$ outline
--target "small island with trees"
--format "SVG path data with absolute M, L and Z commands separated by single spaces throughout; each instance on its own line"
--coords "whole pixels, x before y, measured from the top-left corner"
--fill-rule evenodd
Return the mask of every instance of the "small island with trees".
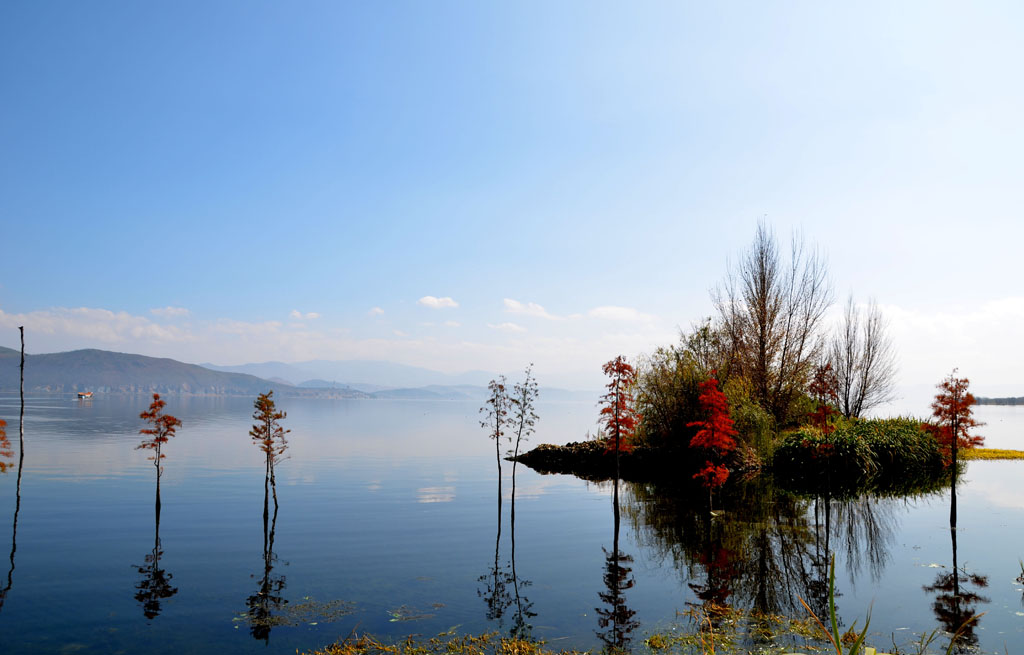
M 823 319 L 833 300 L 823 256 L 794 235 L 787 258 L 782 255 L 774 233 L 762 222 L 750 247 L 740 256 L 711 294 L 718 314 L 682 333 L 678 343 L 660 348 L 631 365 L 620 356 L 605 364 L 609 391 L 601 398 L 601 428 L 593 438 L 560 446 L 543 444 L 514 458 L 542 473 L 569 473 L 592 480 L 688 480 L 707 489 L 707 502 L 713 507 L 713 492 L 733 476 L 746 478 L 769 473 L 777 484 L 794 492 L 840 496 L 864 492 L 905 493 L 938 488 L 958 466 L 958 451 L 982 445 L 982 439 L 968 432 L 976 425 L 969 411 L 975 400 L 955 370 L 940 383 L 930 419 L 866 417 L 869 412 L 894 398 L 895 355 L 884 317 L 874 301 L 859 306 L 850 296 L 837 326 L 829 328 Z

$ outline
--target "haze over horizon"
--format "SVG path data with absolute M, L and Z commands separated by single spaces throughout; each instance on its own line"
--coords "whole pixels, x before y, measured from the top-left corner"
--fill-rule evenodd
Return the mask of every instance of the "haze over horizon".
M 956 366 L 978 395 L 1024 395 L 1020 266 L 1024 87 L 1020 82 L 1022 6 L 1016 3 L 863 3 L 853 6 L 673 3 L 341 4 L 314 1 L 297 8 L 268 2 L 158 5 L 115 2 L 99 5 L 9 4 L 0 9 L 0 65 L 9 101 L 0 106 L 0 211 L 6 248 L 0 260 L 0 346 L 18 347 L 17 325 L 25 325 L 29 353 L 95 348 L 222 365 L 371 358 L 455 373 L 477 369 L 516 375 L 532 361 L 542 385 L 589 390 L 602 385 L 601 364 L 621 353 L 632 358 L 677 340 L 679 331 L 715 312 L 708 292 L 752 239 L 758 219 L 771 224 L 784 250 L 794 230 L 827 256 L 837 299 L 830 315 L 836 319 L 849 293 L 862 303 L 874 297 L 891 323 L 903 389 L 930 389 Z

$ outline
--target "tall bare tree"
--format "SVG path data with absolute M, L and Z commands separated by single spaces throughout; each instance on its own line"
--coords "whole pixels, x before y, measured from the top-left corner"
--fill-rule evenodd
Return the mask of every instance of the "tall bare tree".
M 756 400 L 771 413 L 778 425 L 790 420 L 793 402 L 804 387 L 816 357 L 823 347 L 822 319 L 833 298 L 825 259 L 816 249 L 807 247 L 798 232 L 792 236 L 788 261 L 783 261 L 773 232 L 763 222 L 759 222 L 753 244 L 730 266 L 725 279 L 712 293 L 725 346 L 728 375 L 740 374 L 749 380 Z
M 888 331 L 888 323 L 873 299 L 863 312 L 855 303 L 852 295 L 848 298 L 841 323 L 831 339 L 829 357 L 838 380 L 839 409 L 847 418 L 860 416 L 869 410 L 895 398 L 895 383 L 896 367 L 895 352 Z

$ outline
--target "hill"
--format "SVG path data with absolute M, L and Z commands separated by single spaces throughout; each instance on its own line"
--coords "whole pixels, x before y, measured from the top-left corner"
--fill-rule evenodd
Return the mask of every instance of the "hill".
M 1001 397 L 997 398 L 979 397 L 976 400 L 976 404 L 981 405 L 1024 405 L 1024 397 Z
M 254 395 L 273 389 L 280 395 L 323 395 L 325 390 L 299 389 L 250 375 L 216 371 L 166 358 L 158 358 L 92 349 L 26 356 L 25 369 L 25 387 L 27 392 L 73 392 L 87 390 L 98 392 L 219 394 L 224 395 Z M 17 391 L 19 384 L 19 352 L 9 348 L 0 348 L 0 391 Z M 331 390 L 332 394 L 364 397 L 361 393 L 350 390 Z
M 322 386 L 346 386 L 365 391 L 405 388 L 419 388 L 431 385 L 453 386 L 468 385 L 485 387 L 495 374 L 481 371 L 472 371 L 456 374 L 451 374 L 424 368 L 384 361 L 368 360 L 312 360 L 295 363 L 269 362 L 227 366 L 204 363 L 200 365 L 211 370 L 255 375 L 262 378 L 277 377 L 298 385 L 308 380 Z

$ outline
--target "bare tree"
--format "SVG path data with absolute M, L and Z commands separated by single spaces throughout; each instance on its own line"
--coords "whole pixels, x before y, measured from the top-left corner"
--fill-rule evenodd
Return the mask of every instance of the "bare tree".
M 870 301 L 864 313 L 855 303 L 852 294 L 848 299 L 841 323 L 832 338 L 829 355 L 839 381 L 839 407 L 846 418 L 859 417 L 869 410 L 893 399 L 896 370 L 895 353 L 888 331 L 888 324 L 874 300 Z
M 728 271 L 725 281 L 711 293 L 718 312 L 729 375 L 738 374 L 748 378 L 757 401 L 772 414 L 779 425 L 790 420 L 792 403 L 804 387 L 816 356 L 824 345 L 820 332 L 823 315 L 831 304 L 832 296 L 825 258 L 815 249 L 806 247 L 800 234 L 792 236 L 789 261 L 782 261 L 774 234 L 763 222 L 759 222 L 753 244 Z

